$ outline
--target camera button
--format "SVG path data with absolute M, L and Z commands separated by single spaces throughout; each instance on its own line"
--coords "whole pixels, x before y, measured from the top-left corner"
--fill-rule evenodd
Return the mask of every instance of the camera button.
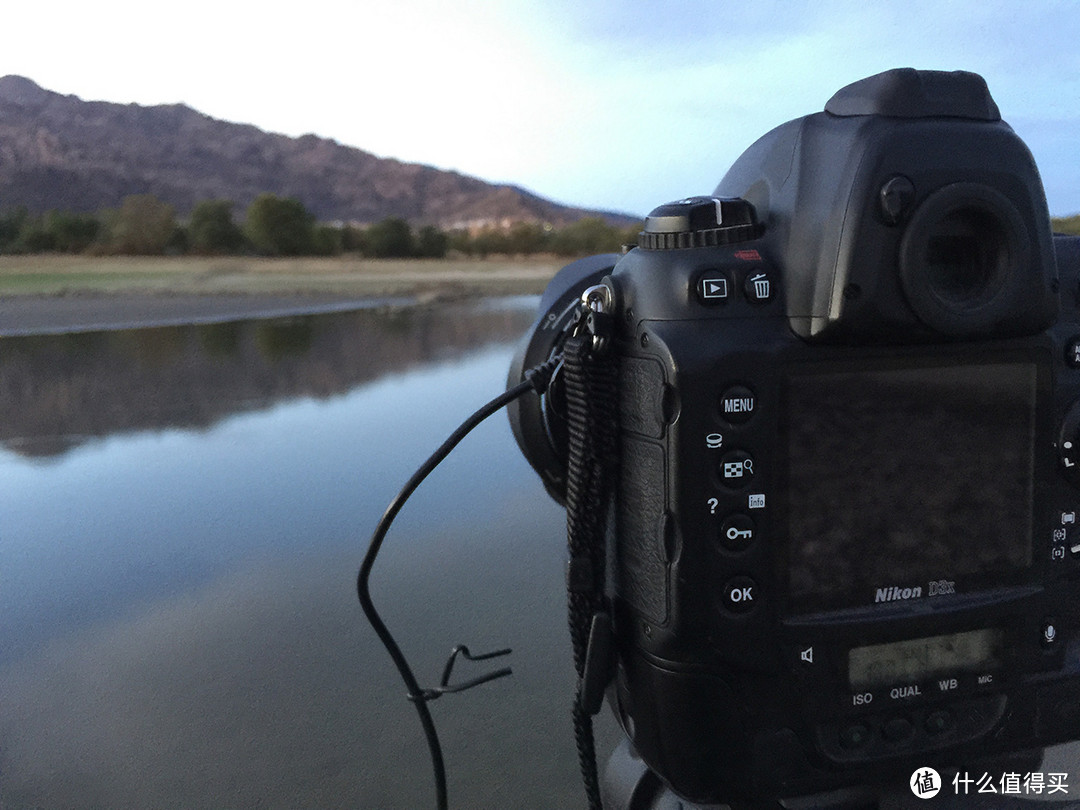
M 1080 368 L 1080 335 L 1071 337 L 1065 348 L 1065 361 L 1068 366 L 1072 368 Z
M 795 674 L 803 677 L 816 675 L 825 668 L 821 665 L 827 654 L 821 647 L 806 643 L 798 643 L 794 645 L 788 645 L 785 649 L 785 656 L 788 668 Z M 846 699 L 844 703 L 845 708 L 852 704 Z
M 950 729 L 954 724 L 953 716 L 948 710 L 937 710 L 928 714 L 924 720 L 923 727 L 927 734 L 934 736 L 944 733 Z
M 886 722 L 882 728 L 882 736 L 888 741 L 894 743 L 901 743 L 910 739 L 914 733 L 914 727 L 909 719 L 902 717 L 894 717 Z
M 721 412 L 724 420 L 731 424 L 742 424 L 750 420 L 755 412 L 756 400 L 753 391 L 742 385 L 732 385 L 721 394 L 720 401 Z
M 883 220 L 889 225 L 898 225 L 910 211 L 915 199 L 916 190 L 911 180 L 903 175 L 895 175 L 883 184 L 879 192 L 879 202 Z
M 865 725 L 861 723 L 854 723 L 840 730 L 839 735 L 839 743 L 840 747 L 846 750 L 852 750 L 857 749 L 865 745 L 872 738 L 871 730 Z
M 724 607 L 732 613 L 747 613 L 755 607 L 759 597 L 759 591 L 757 583 L 752 578 L 745 576 L 737 576 L 728 581 L 722 592 Z
M 749 272 L 745 279 L 743 287 L 745 296 L 750 303 L 756 305 L 764 305 L 773 299 L 775 295 L 775 284 L 769 271 L 764 268 L 759 268 Z
M 1043 649 L 1051 649 L 1057 646 L 1060 638 L 1058 627 L 1058 623 L 1052 618 L 1046 618 L 1042 625 L 1040 637 L 1040 642 Z
M 731 552 L 741 552 L 750 546 L 754 538 L 754 522 L 750 517 L 744 514 L 733 514 L 726 519 L 720 527 L 719 540 L 722 547 Z
M 721 458 L 719 466 L 719 472 L 724 485 L 735 490 L 749 485 L 755 474 L 754 460 L 750 454 L 741 450 L 734 450 L 724 454 Z
M 705 305 L 712 306 L 727 303 L 731 295 L 731 283 L 726 273 L 719 271 L 709 271 L 700 277 L 696 285 L 696 290 L 699 302 Z

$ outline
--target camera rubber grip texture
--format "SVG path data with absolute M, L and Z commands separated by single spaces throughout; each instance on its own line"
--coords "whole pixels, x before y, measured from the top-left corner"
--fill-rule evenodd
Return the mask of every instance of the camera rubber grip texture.
M 620 417 L 622 429 L 629 433 L 662 440 L 666 427 L 664 404 L 665 387 L 662 366 L 652 358 L 630 358 L 624 358 L 620 364 Z
M 665 509 L 666 477 L 666 461 L 664 449 L 659 444 L 624 434 L 620 483 L 618 495 L 619 513 L 617 556 L 619 595 L 644 618 L 658 625 L 666 624 L 668 616 L 668 561 L 664 552 L 663 528 Z
M 663 444 L 653 440 L 664 440 L 667 422 L 664 407 L 665 387 L 663 367 L 656 359 L 649 357 L 623 357 L 620 364 L 620 421 L 623 434 L 622 451 L 625 462 L 622 467 L 618 497 L 619 515 L 617 554 L 619 572 L 620 596 L 643 617 L 656 624 L 665 624 L 668 617 L 668 561 L 664 544 L 667 482 L 666 477 L 666 456 Z

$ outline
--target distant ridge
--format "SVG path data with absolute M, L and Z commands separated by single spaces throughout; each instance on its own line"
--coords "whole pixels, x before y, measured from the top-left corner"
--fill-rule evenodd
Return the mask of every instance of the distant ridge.
M 236 202 L 238 216 L 260 192 L 298 198 L 319 220 L 366 223 L 394 217 L 445 228 L 537 220 L 560 226 L 586 216 L 601 216 L 615 225 L 631 224 L 635 216 L 563 206 L 512 185 L 493 184 L 455 172 L 384 158 L 310 134 L 299 138 L 264 132 L 256 127 L 214 119 L 182 104 L 151 106 L 88 101 L 43 89 L 30 79 L 11 75 L 0 78 L 0 210 L 21 205 L 36 213 L 54 209 L 88 212 L 118 206 L 127 194 L 151 194 L 174 206 L 181 217 L 205 199 L 228 199 Z

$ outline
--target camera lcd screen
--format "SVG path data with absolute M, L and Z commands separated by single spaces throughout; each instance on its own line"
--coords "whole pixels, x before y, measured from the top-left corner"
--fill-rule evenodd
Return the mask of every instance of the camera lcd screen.
M 789 612 L 796 614 L 916 600 L 1010 584 L 1031 564 L 1037 366 L 1029 361 L 960 366 L 909 366 L 856 370 L 827 366 L 790 375 L 786 392 L 788 464 L 787 475 Z
M 996 670 L 1002 663 L 1003 632 L 999 629 L 982 629 L 953 634 L 854 648 L 849 651 L 849 683 L 853 691 L 917 683 L 942 676 Z

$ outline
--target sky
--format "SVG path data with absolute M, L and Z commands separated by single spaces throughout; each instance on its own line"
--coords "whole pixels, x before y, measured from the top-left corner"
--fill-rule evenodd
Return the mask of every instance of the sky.
M 1080 1 L 1032 0 L 1022 3 L 993 0 L 790 0 L 501 0 L 307 0 L 297 4 L 188 0 L 178 5 L 137 0 L 53 1 L 13 3 L 4 9 L 0 75 L 20 74 L 51 90 L 92 100 L 145 104 L 184 103 L 211 116 L 294 136 L 313 133 L 381 155 L 522 186 L 558 202 L 643 215 L 661 202 L 711 191 L 729 166 L 757 137 L 787 120 L 820 110 L 835 91 L 852 81 L 895 67 L 974 71 L 984 76 L 1005 120 L 1025 139 L 1040 167 L 1052 215 L 1080 214 Z

